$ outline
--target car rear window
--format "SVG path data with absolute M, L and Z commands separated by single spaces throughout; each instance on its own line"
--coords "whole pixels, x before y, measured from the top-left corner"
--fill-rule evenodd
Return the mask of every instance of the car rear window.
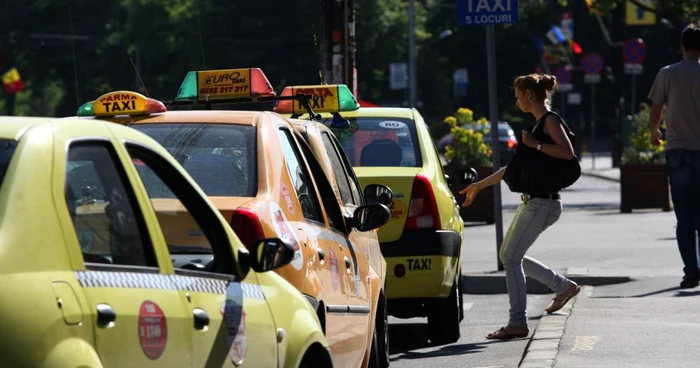
M 192 177 L 208 196 L 254 197 L 257 191 L 255 127 L 251 126 L 227 124 L 193 123 L 175 124 L 135 124 L 130 126 L 151 137 L 167 149 Z M 152 198 L 169 198 L 173 196 L 166 187 L 158 190 L 157 178 L 153 178 L 153 183 L 149 182 L 146 186 L 150 191 L 148 195 Z M 142 178 L 148 181 L 148 173 L 142 173 Z M 160 193 L 150 193 L 156 190 Z
M 9 164 L 14 152 L 17 145 L 17 141 L 13 140 L 4 139 L 0 139 L 0 184 L 2 183 Z
M 344 128 L 338 128 L 331 125 L 332 119 L 326 119 L 322 122 L 330 127 L 340 142 L 352 166 L 357 167 L 369 167 L 373 166 L 390 167 L 421 167 L 422 163 L 415 125 L 413 120 L 400 118 L 360 117 L 349 119 L 349 126 Z

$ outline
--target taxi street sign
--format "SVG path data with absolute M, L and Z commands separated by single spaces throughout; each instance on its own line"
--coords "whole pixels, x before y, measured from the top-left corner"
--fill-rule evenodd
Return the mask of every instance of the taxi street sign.
M 192 71 L 188 72 L 178 92 L 175 101 L 203 101 L 207 99 L 212 100 L 225 100 L 275 96 L 275 93 L 266 77 L 260 68 L 242 68 L 240 69 L 230 69 L 212 70 Z
M 518 0 L 457 0 L 457 22 L 458 26 L 472 26 L 491 25 L 511 24 L 519 22 L 519 11 Z
M 652 25 L 656 24 L 656 14 L 652 12 L 647 11 L 628 0 L 626 0 L 626 24 L 629 26 L 639 25 L 640 26 L 648 25 Z M 646 5 L 650 8 L 654 8 L 654 0 L 640 0 L 638 1 Z
M 332 113 L 359 110 L 359 104 L 351 92 L 345 84 L 335 84 L 333 85 L 312 85 L 290 86 L 285 87 L 281 94 L 281 97 L 295 96 L 300 94 L 305 95 L 312 95 L 308 101 L 311 108 L 316 114 L 321 112 Z M 279 100 L 273 110 L 280 114 L 303 114 L 308 112 L 300 100 Z
M 122 115 L 129 115 L 133 116 L 164 112 L 167 110 L 161 102 L 138 93 L 130 91 L 116 91 L 104 94 L 97 99 L 86 103 L 79 107 L 77 116 L 93 116 L 110 117 Z

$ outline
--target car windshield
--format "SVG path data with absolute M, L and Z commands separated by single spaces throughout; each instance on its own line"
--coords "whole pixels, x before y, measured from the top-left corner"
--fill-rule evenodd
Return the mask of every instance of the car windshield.
M 332 119 L 324 119 L 323 123 L 329 126 L 340 142 L 352 166 L 357 167 L 395 167 L 399 166 L 408 167 L 421 167 L 422 165 L 419 146 L 414 122 L 410 119 L 383 117 L 359 117 L 348 119 L 350 125 L 345 128 L 338 128 L 331 126 Z
M 254 197 L 257 192 L 255 127 L 251 126 L 227 124 L 193 123 L 185 124 L 135 124 L 130 127 L 145 133 L 167 149 L 184 168 L 208 196 L 247 197 Z M 158 191 L 160 181 L 154 178 L 153 183 L 145 186 L 159 193 L 148 193 L 153 198 L 172 198 L 172 193 L 165 187 Z M 143 172 L 141 177 L 147 181 L 149 173 Z

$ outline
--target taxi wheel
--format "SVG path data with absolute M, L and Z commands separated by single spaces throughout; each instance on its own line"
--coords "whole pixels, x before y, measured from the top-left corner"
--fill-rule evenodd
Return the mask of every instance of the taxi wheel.
M 444 344 L 456 342 L 460 337 L 460 311 L 462 308 L 460 296 L 461 292 L 459 279 L 455 278 L 452 289 L 448 297 L 449 298 L 436 300 L 432 303 L 428 317 L 429 332 L 430 340 L 435 344 Z
M 463 297 L 464 293 L 463 282 L 463 277 L 461 274 L 461 270 L 458 274 L 459 280 L 459 284 L 458 289 L 459 293 L 459 307 L 460 305 L 459 311 L 460 316 L 459 321 L 463 321 L 464 317 L 464 308 Z
M 386 298 L 383 294 L 380 294 L 380 298 L 378 302 L 377 311 L 377 319 L 374 330 L 372 346 L 370 354 L 369 368 L 386 368 L 390 366 L 389 347 L 388 314 L 387 315 Z

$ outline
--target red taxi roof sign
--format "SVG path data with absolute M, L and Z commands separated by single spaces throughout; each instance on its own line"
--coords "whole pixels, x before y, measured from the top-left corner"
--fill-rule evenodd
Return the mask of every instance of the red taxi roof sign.
M 208 96 L 209 100 L 234 99 L 275 96 L 275 92 L 267 78 L 260 68 L 245 68 L 243 69 L 228 69 L 214 70 L 192 71 L 188 72 L 179 90 L 175 101 L 206 101 Z
M 116 91 L 104 94 L 97 99 L 86 103 L 79 107 L 77 114 L 79 117 L 86 116 L 109 117 L 123 115 L 135 116 L 166 112 L 166 108 L 163 103 L 155 99 L 149 98 L 139 93 L 130 91 Z
M 359 104 L 353 95 L 345 84 L 335 84 L 333 85 L 316 85 L 288 86 L 282 91 L 281 96 L 294 96 L 298 94 L 312 95 L 312 99 L 309 102 L 314 113 L 326 112 L 331 113 L 336 112 L 353 111 L 359 109 Z M 277 102 L 274 111 L 280 114 L 305 114 L 307 111 L 300 101 L 285 100 Z

